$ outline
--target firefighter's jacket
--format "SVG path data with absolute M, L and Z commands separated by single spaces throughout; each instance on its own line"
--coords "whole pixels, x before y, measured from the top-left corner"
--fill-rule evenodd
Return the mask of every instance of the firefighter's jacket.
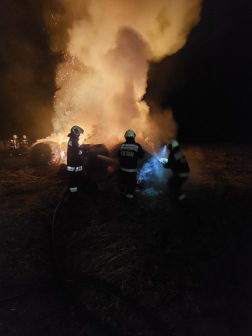
M 168 162 L 165 164 L 164 165 L 165 168 L 168 168 L 172 170 L 173 174 L 179 177 L 183 177 L 185 178 L 189 176 L 190 172 L 189 166 L 185 156 L 178 147 L 174 147 L 176 148 L 172 149 L 169 155 Z
M 71 172 L 78 172 L 83 170 L 82 155 L 82 151 L 80 150 L 80 146 L 78 142 L 78 140 L 76 136 L 70 136 L 70 138 L 68 142 L 67 155 L 67 170 Z
M 140 144 L 136 143 L 133 138 L 129 138 L 129 141 L 128 139 L 120 146 L 118 154 L 120 163 L 121 170 L 125 171 L 126 172 L 137 172 L 137 167 L 138 159 L 143 159 L 145 155 L 145 154 Z
M 22 139 L 20 143 L 20 147 L 28 147 L 28 140 L 26 139 Z
M 17 139 L 13 139 L 9 141 L 10 143 L 10 148 L 14 149 L 18 149 L 19 147 L 19 141 Z

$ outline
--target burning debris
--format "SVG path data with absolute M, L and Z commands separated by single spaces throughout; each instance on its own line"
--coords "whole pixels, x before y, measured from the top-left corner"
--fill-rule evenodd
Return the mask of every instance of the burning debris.
M 78 139 L 78 148 L 82 153 L 83 165 L 79 166 L 89 174 L 98 170 L 106 172 L 115 172 L 118 165 L 107 158 L 119 159 L 111 156 L 107 148 L 111 148 L 115 144 L 122 142 L 125 129 L 133 129 L 139 138 L 139 146 L 150 152 L 159 145 L 161 141 L 167 142 L 176 138 L 177 126 L 171 111 L 163 111 L 153 103 L 151 107 L 158 117 L 149 116 L 150 108 L 142 98 L 146 91 L 149 62 L 153 60 L 157 61 L 179 50 L 185 43 L 190 31 L 200 18 L 201 0 L 178 0 L 176 4 L 172 1 L 159 0 L 155 2 L 149 0 L 142 2 L 123 0 L 119 2 L 111 0 L 85 1 L 78 6 L 78 13 L 75 6 L 71 2 L 63 1 L 62 5 L 67 13 L 78 14 L 78 17 L 73 14 L 71 27 L 68 31 L 69 40 L 62 51 L 62 61 L 58 67 L 54 100 L 55 115 L 53 119 L 54 133 L 33 147 L 30 155 L 33 163 L 40 164 L 66 163 L 67 141 L 67 135 L 72 126 L 78 124 L 81 129 L 85 129 L 85 136 L 81 133 Z M 148 159 L 142 164 L 138 173 L 139 186 L 146 187 L 163 184 L 165 174 L 160 163 L 155 158 L 148 155 Z M 50 13 L 51 19 L 58 24 L 64 18 Z M 76 166 L 67 164 L 69 169 L 76 169 Z M 54 45 L 53 50 L 58 50 Z M 108 6 L 111 10 L 107 11 Z
M 90 144 L 83 144 L 79 146 L 82 151 L 82 158 L 84 173 L 88 176 L 95 179 L 102 179 L 108 176 L 115 176 L 116 179 L 119 179 L 120 173 L 119 167 L 118 152 L 120 145 L 116 145 L 109 151 L 107 147 L 103 144 L 98 144 L 94 145 Z M 137 170 L 138 189 L 143 190 L 154 188 L 154 190 L 164 190 L 169 174 L 168 170 L 164 170 L 157 158 L 160 157 L 156 154 L 153 155 L 146 151 L 145 151 L 145 159 L 139 161 L 138 172 Z M 30 160 L 31 164 L 37 166 L 44 165 L 61 164 L 61 173 L 66 169 L 67 143 L 63 142 L 60 146 L 57 142 L 49 141 L 46 141 L 35 144 L 30 151 Z

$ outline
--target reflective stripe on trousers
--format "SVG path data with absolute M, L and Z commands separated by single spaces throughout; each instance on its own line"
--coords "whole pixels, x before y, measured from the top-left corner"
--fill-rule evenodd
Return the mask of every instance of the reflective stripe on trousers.
M 70 192 L 77 192 L 77 187 L 73 187 L 75 188 L 70 188 Z
M 189 177 L 189 172 L 185 173 L 176 174 L 176 176 L 181 177 Z
M 75 167 L 67 166 L 67 171 L 74 172 L 78 172 L 83 170 L 83 167 L 81 166 Z
M 121 170 L 127 172 L 131 173 L 132 172 L 137 172 L 137 167 L 136 169 L 132 169 L 122 168 L 121 166 Z
M 178 199 L 180 201 L 186 198 L 186 196 L 187 195 L 183 194 L 179 196 Z

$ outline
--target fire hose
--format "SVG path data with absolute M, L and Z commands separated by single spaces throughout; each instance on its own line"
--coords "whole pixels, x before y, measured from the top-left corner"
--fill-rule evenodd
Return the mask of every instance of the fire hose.
M 82 325 L 84 318 L 86 323 L 90 323 L 96 327 L 98 327 L 104 335 L 113 336 L 118 336 L 118 334 L 114 328 L 108 325 L 103 323 L 96 317 L 92 313 L 86 306 L 83 302 L 76 298 L 71 289 L 69 285 L 78 283 L 78 281 L 66 280 L 61 272 L 55 248 L 54 239 L 54 231 L 56 214 L 60 206 L 63 202 L 69 189 L 70 185 L 70 180 L 68 186 L 63 194 L 63 196 L 58 204 L 55 209 L 53 216 L 51 228 L 51 242 L 53 253 L 54 279 L 55 278 L 58 288 L 67 298 L 74 305 L 76 314 Z M 72 171 L 74 172 L 76 168 Z
M 73 284 L 84 284 L 92 287 L 101 289 L 117 297 L 128 306 L 131 307 L 135 314 L 140 315 L 144 318 L 156 333 L 161 336 L 167 336 L 168 328 L 162 321 L 147 310 L 136 301 L 124 295 L 120 289 L 116 286 L 98 278 L 94 278 L 86 276 L 79 280 L 66 280 L 63 275 L 60 269 L 56 252 L 54 244 L 54 232 L 55 220 L 56 214 L 60 206 L 64 200 L 68 190 L 69 185 L 64 193 L 62 198 L 55 209 L 52 222 L 52 243 L 54 262 L 55 269 L 56 271 L 55 278 L 66 291 L 68 295 L 73 298 L 73 294 L 69 286 Z M 99 322 L 100 328 L 110 336 L 118 334 L 111 326 L 106 325 L 106 331 L 103 322 Z M 78 309 L 81 309 L 89 315 L 90 315 L 90 311 L 86 307 L 83 302 L 75 298 L 73 299 L 77 303 Z M 98 322 L 96 321 L 96 327 Z

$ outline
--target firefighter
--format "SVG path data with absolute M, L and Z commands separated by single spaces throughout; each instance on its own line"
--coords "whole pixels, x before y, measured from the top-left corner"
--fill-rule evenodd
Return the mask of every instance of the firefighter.
M 20 145 L 21 154 L 27 154 L 28 148 L 28 143 L 27 136 L 25 135 L 23 135 L 21 140 Z
M 136 135 L 133 130 L 128 130 L 125 134 L 126 141 L 120 146 L 118 154 L 120 163 L 121 173 L 122 179 L 121 183 L 121 187 L 126 187 L 126 198 L 131 199 L 134 197 L 134 193 L 137 183 L 137 177 L 136 179 L 137 171 L 137 167 L 138 159 L 144 159 L 145 154 L 140 144 L 136 143 L 135 140 Z
M 80 150 L 79 139 L 80 134 L 84 134 L 84 130 L 81 127 L 77 126 L 72 126 L 71 131 L 68 135 L 69 138 L 67 150 L 67 169 L 70 173 L 70 180 L 69 185 L 70 191 L 70 195 L 77 195 L 78 188 L 78 184 L 80 173 L 83 169 L 82 156 L 82 151 Z
M 181 190 L 182 185 L 185 183 L 189 176 L 190 172 L 189 166 L 185 156 L 181 151 L 179 145 L 179 144 L 176 140 L 172 140 L 168 146 L 167 147 L 169 151 L 168 161 L 164 163 L 164 168 L 170 168 L 173 173 L 173 175 L 169 178 L 167 187 L 172 194 L 173 197 L 178 200 L 181 201 L 186 198 L 186 196 Z
M 17 156 L 19 148 L 19 144 L 18 137 L 17 135 L 13 135 L 13 136 L 12 140 L 8 141 L 10 142 L 9 155 L 10 157 L 15 156 Z

